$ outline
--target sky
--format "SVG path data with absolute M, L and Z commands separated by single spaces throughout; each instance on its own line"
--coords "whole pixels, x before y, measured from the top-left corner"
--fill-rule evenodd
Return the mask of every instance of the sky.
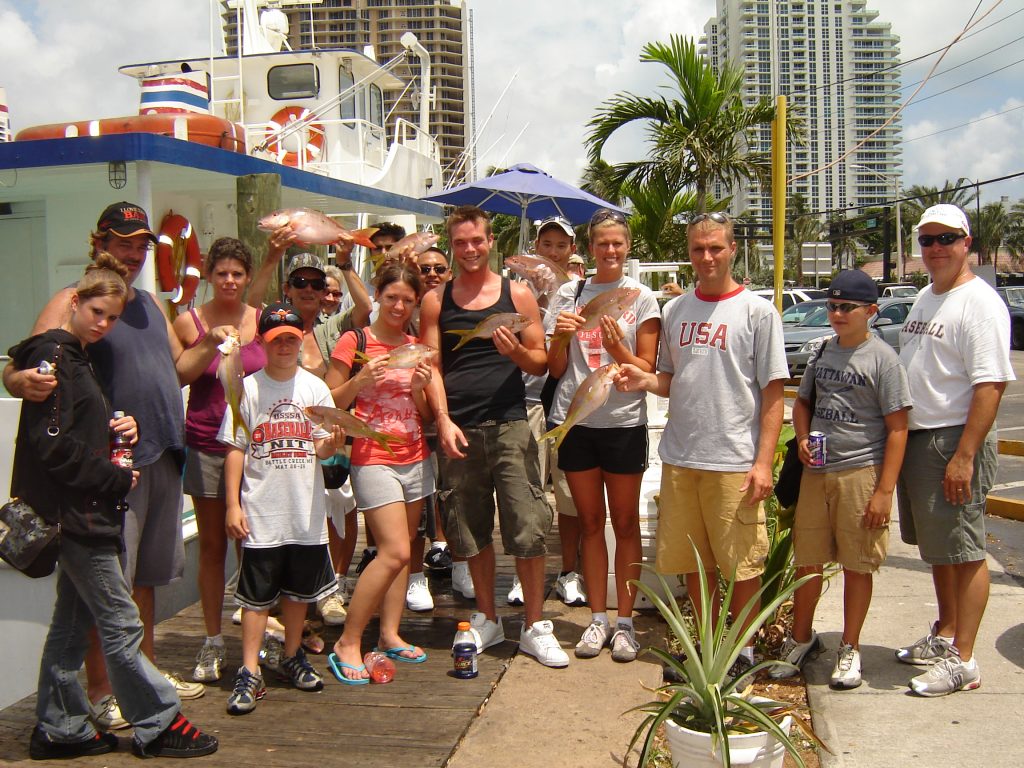
M 528 162 L 574 184 L 586 163 L 586 124 L 605 100 L 621 91 L 653 96 L 664 82 L 658 65 L 638 62 L 643 44 L 675 33 L 697 37 L 715 8 L 715 0 L 471 0 L 474 20 L 479 167 Z M 121 65 L 205 55 L 210 51 L 209 0 L 0 0 L 0 86 L 5 88 L 14 130 L 41 123 L 125 115 L 137 112 L 138 90 L 134 80 L 116 72 Z M 981 0 L 978 16 L 998 5 L 978 26 L 996 23 L 953 46 L 937 70 L 956 69 L 933 77 L 903 114 L 904 185 L 941 185 L 947 178 L 990 179 L 1024 170 L 1024 61 L 1024 0 Z M 967 23 L 975 4 L 958 0 L 868 0 L 901 39 L 901 57 L 905 61 L 948 44 Z M 614 162 L 643 156 L 642 131 L 629 129 L 609 142 L 604 159 Z M 983 201 L 1024 198 L 1024 181 L 1018 180 L 983 187 Z M 904 87 L 923 78 L 938 56 L 902 67 Z M 924 98 L 977 78 L 976 82 L 929 99 Z M 917 86 L 903 90 L 908 97 Z

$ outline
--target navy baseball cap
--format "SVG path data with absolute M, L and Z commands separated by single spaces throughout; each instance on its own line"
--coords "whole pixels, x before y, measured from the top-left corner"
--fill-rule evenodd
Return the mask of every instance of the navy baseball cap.
M 877 284 L 864 272 L 860 270 L 843 270 L 838 273 L 831 283 L 827 290 L 828 299 L 841 299 L 871 303 L 877 303 L 879 294 Z

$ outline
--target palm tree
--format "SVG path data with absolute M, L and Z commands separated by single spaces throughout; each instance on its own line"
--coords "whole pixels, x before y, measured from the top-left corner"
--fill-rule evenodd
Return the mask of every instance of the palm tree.
M 970 210 L 974 207 L 978 197 L 977 188 L 969 186 L 968 179 L 960 178 L 955 181 L 946 180 L 942 187 L 915 185 L 905 189 L 906 197 L 913 198 L 903 203 L 901 212 L 903 221 L 912 230 L 926 208 L 941 203 L 954 204 L 970 215 Z
M 1020 260 L 1024 254 L 1024 201 L 1018 200 L 1011 208 L 1008 214 L 1008 224 L 1004 243 L 1015 259 Z
M 670 187 L 664 178 L 656 177 L 642 186 L 628 180 L 621 189 L 631 204 L 632 212 L 629 221 L 633 242 L 633 253 L 638 259 L 653 261 L 672 261 L 678 255 L 685 261 L 686 247 L 686 235 L 685 226 L 682 222 L 683 215 L 694 211 L 699 207 L 695 193 L 678 191 Z M 729 200 L 715 202 L 713 198 L 704 201 L 703 210 L 723 210 L 728 204 Z
M 617 206 L 621 206 L 623 200 L 621 186 L 614 178 L 614 167 L 605 161 L 600 159 L 590 161 L 584 169 L 579 186 L 583 190 Z
M 590 131 L 586 139 L 591 163 L 601 160 L 602 150 L 612 135 L 622 127 L 638 121 L 645 124 L 650 151 L 647 159 L 614 166 L 613 180 L 620 185 L 627 180 L 642 185 L 660 177 L 672 188 L 693 187 L 699 212 L 706 210 L 706 199 L 713 183 L 720 182 L 729 188 L 741 181 L 766 182 L 770 177 L 770 159 L 766 153 L 751 151 L 746 140 L 747 133 L 759 126 L 772 123 L 776 109 L 767 97 L 747 107 L 742 100 L 743 70 L 728 63 L 718 73 L 708 60 L 698 55 L 694 41 L 672 34 L 668 43 L 652 42 L 643 47 L 640 61 L 660 63 L 671 73 L 673 98 L 636 96 L 629 93 L 620 93 L 605 101 L 589 124 Z
M 971 250 L 978 253 L 979 264 L 992 264 L 997 256 L 999 248 L 1005 238 L 1010 222 L 1007 212 L 1001 203 L 990 203 L 983 206 L 979 215 L 973 216 Z

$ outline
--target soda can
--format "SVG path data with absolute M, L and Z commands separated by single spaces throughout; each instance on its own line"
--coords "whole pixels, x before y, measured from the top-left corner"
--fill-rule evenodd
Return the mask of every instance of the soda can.
M 825 465 L 827 460 L 827 449 L 826 445 L 827 439 L 825 433 L 818 431 L 809 432 L 808 441 L 808 446 L 811 458 L 810 466 L 820 467 Z

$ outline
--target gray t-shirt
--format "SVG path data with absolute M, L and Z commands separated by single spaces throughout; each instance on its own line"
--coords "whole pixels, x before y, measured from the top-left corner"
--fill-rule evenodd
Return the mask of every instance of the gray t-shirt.
M 617 322 L 624 334 L 623 344 L 635 354 L 637 329 L 647 320 L 661 317 L 658 305 L 650 289 L 633 279 L 625 276 L 615 282 L 594 284 L 588 279 L 578 300 L 574 300 L 579 286 L 574 280 L 564 284 L 553 298 L 547 319 L 549 330 L 562 310 L 578 312 L 590 301 L 602 293 L 618 288 L 638 288 L 642 291 L 634 303 Z M 568 367 L 559 381 L 550 416 L 551 422 L 563 424 L 573 397 L 586 377 L 599 368 L 615 361 L 603 347 L 601 327 L 577 333 L 568 346 Z M 622 393 L 613 387 L 606 404 L 579 424 L 594 428 L 630 427 L 647 424 L 645 392 Z
M 668 419 L 658 450 L 663 462 L 676 466 L 723 472 L 747 472 L 755 460 L 759 440 L 762 392 L 772 381 L 788 378 L 781 319 L 773 305 L 749 291 L 742 288 L 720 297 L 706 297 L 697 290 L 671 300 L 664 308 L 658 371 L 672 374 Z
M 880 464 L 883 460 L 887 433 L 883 417 L 912 405 L 906 371 L 892 347 L 872 334 L 866 341 L 853 348 L 842 348 L 836 338 L 830 338 L 817 361 L 806 369 L 799 388 L 799 397 L 809 401 L 812 381 L 816 382 L 816 394 L 810 429 L 826 434 L 826 465 L 822 467 L 807 467 L 808 471 L 836 471 Z

